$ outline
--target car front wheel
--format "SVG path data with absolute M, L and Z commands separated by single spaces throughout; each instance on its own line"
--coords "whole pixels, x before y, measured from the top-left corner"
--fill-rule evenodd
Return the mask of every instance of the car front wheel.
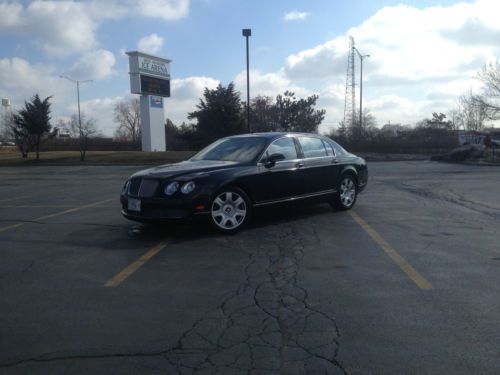
M 352 175 L 346 174 L 341 177 L 341 179 L 338 191 L 333 202 L 335 207 L 341 210 L 347 210 L 353 207 L 356 201 L 357 195 L 357 186 L 356 181 Z
M 211 204 L 211 214 L 210 216 L 212 225 L 219 231 L 225 233 L 234 233 L 241 229 L 249 220 L 251 210 L 250 201 L 245 192 L 237 188 L 226 188 L 217 193 Z

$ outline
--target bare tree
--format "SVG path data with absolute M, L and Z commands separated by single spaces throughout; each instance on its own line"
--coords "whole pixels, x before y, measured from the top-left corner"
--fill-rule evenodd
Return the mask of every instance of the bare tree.
M 500 61 L 496 61 L 484 66 L 480 73 L 479 71 L 478 78 L 484 83 L 483 95 L 474 95 L 471 97 L 476 103 L 476 104 L 481 106 L 489 119 L 500 119 Z
M 459 103 L 459 108 L 452 109 L 448 112 L 447 117 L 449 120 L 451 125 L 451 129 L 454 130 L 459 130 L 462 125 L 462 117 L 460 109 L 460 105 Z
M 488 110 L 486 104 L 481 100 L 477 100 L 478 97 L 473 94 L 472 91 L 467 91 L 460 96 L 459 101 L 459 106 L 457 119 L 459 124 L 462 129 L 469 131 L 478 131 L 482 130 L 484 126 L 484 122 L 488 117 Z
M 139 100 L 134 98 L 127 101 L 121 101 L 116 104 L 114 110 L 114 121 L 119 125 L 115 133 L 115 137 L 130 140 L 135 142 L 140 139 L 140 131 L 141 127 L 140 120 L 140 107 Z
M 76 114 L 72 115 L 69 121 L 65 125 L 65 126 L 69 132 L 71 137 L 78 139 L 78 142 L 81 161 L 84 161 L 88 147 L 89 139 L 97 134 L 96 120 L 92 118 L 87 118 L 82 112 L 81 117 L 81 124 Z

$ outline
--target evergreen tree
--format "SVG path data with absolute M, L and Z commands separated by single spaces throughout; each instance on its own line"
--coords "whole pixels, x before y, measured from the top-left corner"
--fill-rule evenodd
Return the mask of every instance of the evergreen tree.
M 39 148 L 41 139 L 44 134 L 49 133 L 51 129 L 50 118 L 51 109 L 50 108 L 51 105 L 49 101 L 51 97 L 47 97 L 42 101 L 37 93 L 30 102 L 25 102 L 25 106 L 18 113 L 13 115 L 12 133 L 13 133 L 17 144 L 22 154 L 23 158 L 27 158 L 30 151 L 34 149 L 36 153 L 36 160 L 39 160 Z
M 246 132 L 245 124 L 242 115 L 242 104 L 240 98 L 239 93 L 235 91 L 234 84 L 230 83 L 226 88 L 220 84 L 213 90 L 205 88 L 203 96 L 194 112 L 189 113 L 188 118 L 197 120 L 195 127 L 197 135 L 202 139 L 205 145 L 219 138 Z
M 317 95 L 312 95 L 304 99 L 297 99 L 293 92 L 287 91 L 283 94 L 279 94 L 274 102 L 270 97 L 258 97 L 253 100 L 251 104 L 252 120 L 252 129 L 256 131 L 283 131 L 306 132 L 316 133 L 320 124 L 323 120 L 326 112 L 325 110 L 316 110 L 315 107 L 318 97 Z

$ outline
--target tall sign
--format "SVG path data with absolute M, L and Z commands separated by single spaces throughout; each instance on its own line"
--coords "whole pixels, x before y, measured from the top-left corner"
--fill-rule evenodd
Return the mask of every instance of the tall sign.
M 166 151 L 165 132 L 165 126 L 164 97 L 170 97 L 170 60 L 150 55 L 136 51 L 126 53 L 129 57 L 130 79 L 131 92 L 135 94 L 140 94 L 141 125 L 142 151 Z

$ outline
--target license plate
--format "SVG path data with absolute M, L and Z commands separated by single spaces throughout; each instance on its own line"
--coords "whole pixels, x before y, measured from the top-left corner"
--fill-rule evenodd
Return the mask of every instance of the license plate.
M 137 212 L 141 211 L 141 201 L 137 199 L 129 198 L 128 201 L 128 210 L 133 211 L 137 211 Z

